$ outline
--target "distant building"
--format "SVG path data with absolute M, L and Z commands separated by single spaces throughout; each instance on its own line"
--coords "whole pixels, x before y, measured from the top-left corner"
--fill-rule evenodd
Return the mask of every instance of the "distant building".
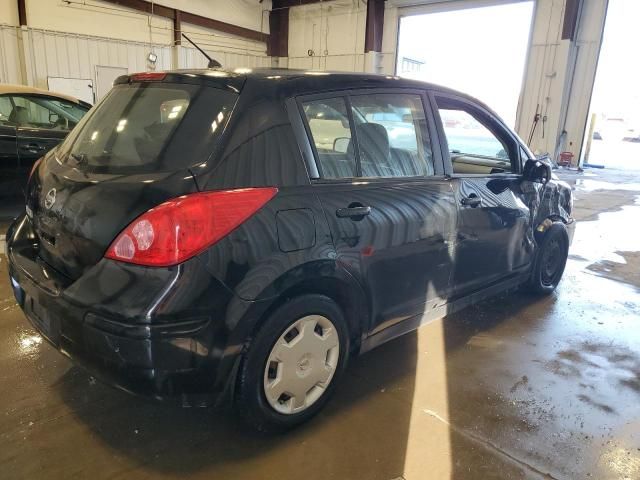
M 421 71 L 423 66 L 425 62 L 418 60 L 406 57 L 402 57 L 401 61 L 400 70 L 400 74 L 407 73 L 416 73 Z

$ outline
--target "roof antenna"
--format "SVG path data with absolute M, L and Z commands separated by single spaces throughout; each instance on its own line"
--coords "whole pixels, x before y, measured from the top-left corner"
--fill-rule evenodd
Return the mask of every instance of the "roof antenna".
M 222 67 L 221 63 L 212 58 L 201 48 L 188 37 L 183 33 L 182 32 L 182 36 L 190 43 L 199 51 L 209 60 L 208 67 L 209 68 L 211 68 Z

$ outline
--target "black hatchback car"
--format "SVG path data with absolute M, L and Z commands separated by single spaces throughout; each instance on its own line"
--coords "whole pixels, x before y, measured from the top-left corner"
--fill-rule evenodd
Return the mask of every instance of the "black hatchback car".
M 351 354 L 360 353 L 483 298 L 522 285 L 536 292 L 552 292 L 563 274 L 573 229 L 571 192 L 488 107 L 466 95 L 437 86 L 393 77 L 284 70 L 230 71 L 211 69 L 136 74 L 119 78 L 110 94 L 81 121 L 64 142 L 36 164 L 29 181 L 25 213 L 10 227 L 7 237 L 9 269 L 15 296 L 30 322 L 53 346 L 104 380 L 127 390 L 159 397 L 210 398 L 231 396 L 240 414 L 259 430 L 280 430 L 307 420 L 326 403 Z

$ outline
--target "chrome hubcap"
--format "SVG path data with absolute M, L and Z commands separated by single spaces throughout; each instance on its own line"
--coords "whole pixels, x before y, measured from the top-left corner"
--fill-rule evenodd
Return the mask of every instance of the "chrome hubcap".
M 310 315 L 301 318 L 287 328 L 274 345 L 265 365 L 264 378 L 264 390 L 267 400 L 272 408 L 281 414 L 294 414 L 305 410 L 319 399 L 331 382 L 338 364 L 339 356 L 339 339 L 335 326 L 328 318 L 318 315 Z

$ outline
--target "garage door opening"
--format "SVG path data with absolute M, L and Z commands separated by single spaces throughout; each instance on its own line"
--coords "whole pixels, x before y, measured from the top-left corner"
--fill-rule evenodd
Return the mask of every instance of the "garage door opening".
M 531 27 L 534 1 L 469 8 L 474 2 L 440 4 L 422 8 L 421 13 L 402 17 L 400 21 L 396 74 L 407 77 L 443 85 L 471 94 L 490 106 L 511 126 L 515 125 L 518 102 L 521 90 Z
M 585 133 L 584 163 L 618 169 L 640 171 L 640 94 L 638 87 L 640 80 L 640 64 L 630 59 L 633 54 L 632 46 L 640 44 L 640 31 L 636 26 L 640 13 L 640 3 L 636 0 L 613 0 L 609 2 L 603 38 L 592 97 L 588 126 Z M 591 133 L 591 141 L 587 140 Z

